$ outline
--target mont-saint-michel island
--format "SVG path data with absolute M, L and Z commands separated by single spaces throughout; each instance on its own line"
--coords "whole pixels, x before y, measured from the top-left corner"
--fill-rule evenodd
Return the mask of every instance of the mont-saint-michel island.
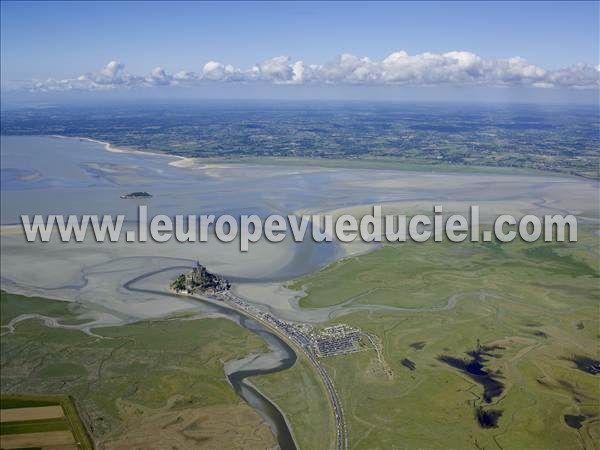
M 600 450 L 600 80 L 598 44 L 600 6 L 599 2 L 259 2 L 79 2 L 0 2 L 0 449 L 159 450 Z

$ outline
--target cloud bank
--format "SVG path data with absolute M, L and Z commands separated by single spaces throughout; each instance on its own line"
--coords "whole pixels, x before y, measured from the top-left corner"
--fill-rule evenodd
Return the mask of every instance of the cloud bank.
M 210 83 L 261 83 L 281 85 L 395 85 L 429 86 L 440 85 L 469 86 L 528 86 L 538 88 L 597 89 L 600 85 L 600 67 L 581 64 L 555 70 L 546 70 L 519 57 L 504 59 L 485 59 L 469 51 L 453 51 L 445 53 L 426 53 L 411 55 L 402 50 L 391 54 L 381 61 L 349 54 L 342 54 L 327 64 L 309 64 L 301 60 L 293 61 L 287 56 L 278 56 L 258 63 L 248 69 L 243 69 L 215 61 L 209 61 L 197 72 L 184 70 L 171 74 L 158 66 L 146 75 L 136 75 L 127 72 L 124 65 L 116 61 L 111 61 L 101 70 L 84 74 L 72 79 L 61 79 L 33 80 L 21 86 L 33 91 L 107 90 L 121 88 L 137 88 L 159 86 L 191 86 Z

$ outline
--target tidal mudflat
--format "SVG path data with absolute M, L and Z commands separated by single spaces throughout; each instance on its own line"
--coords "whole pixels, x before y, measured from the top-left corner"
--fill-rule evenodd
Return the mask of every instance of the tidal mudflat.
M 151 192 L 152 198 L 144 200 L 151 214 L 232 214 L 255 213 L 260 215 L 343 210 L 362 212 L 360 205 L 383 203 L 388 210 L 410 209 L 446 200 L 463 205 L 469 202 L 487 203 L 496 211 L 509 206 L 522 212 L 570 212 L 597 219 L 597 182 L 576 178 L 510 175 L 442 174 L 334 168 L 228 164 L 210 165 L 160 154 L 107 151 L 103 144 L 84 140 L 47 137 L 18 137 L 2 136 L 2 288 L 31 295 L 42 295 L 82 301 L 107 314 L 129 319 L 154 317 L 194 307 L 184 300 L 168 302 L 122 289 L 125 281 L 156 271 L 156 284 L 166 283 L 164 269 L 188 266 L 198 259 L 213 271 L 232 278 L 245 297 L 271 307 L 288 318 L 311 321 L 311 313 L 295 307 L 294 295 L 282 295 L 281 282 L 311 273 L 341 257 L 372 250 L 372 245 L 315 244 L 311 239 L 296 244 L 289 239 L 277 245 L 262 241 L 253 245 L 247 253 L 240 253 L 236 242 L 225 244 L 215 241 L 193 244 L 120 243 L 99 244 L 89 239 L 82 243 L 26 243 L 18 224 L 20 214 L 123 214 L 135 221 L 140 200 L 120 200 L 122 193 L 137 191 Z M 275 284 L 274 288 L 262 289 L 255 283 Z M 574 203 L 573 191 L 579 192 Z

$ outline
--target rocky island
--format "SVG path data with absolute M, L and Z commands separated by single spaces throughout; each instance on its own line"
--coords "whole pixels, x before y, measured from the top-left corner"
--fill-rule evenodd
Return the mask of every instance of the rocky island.
M 172 288 L 177 292 L 184 292 L 190 294 L 214 294 L 223 292 L 229 290 L 231 286 L 230 282 L 222 276 L 216 275 L 209 272 L 206 267 L 197 262 L 196 266 L 190 272 L 179 275 L 171 285 Z

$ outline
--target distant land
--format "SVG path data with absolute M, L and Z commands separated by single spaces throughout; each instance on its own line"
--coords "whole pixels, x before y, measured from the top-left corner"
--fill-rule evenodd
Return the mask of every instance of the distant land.
M 356 161 L 370 165 L 388 164 L 448 169 L 465 167 L 512 168 L 562 173 L 598 179 L 600 175 L 598 152 L 600 145 L 600 115 L 597 106 L 466 104 L 403 104 L 399 103 L 210 101 L 160 104 L 153 103 L 52 106 L 3 110 L 1 116 L 1 133 L 5 135 L 47 135 L 82 136 L 108 142 L 115 146 L 141 150 L 149 150 L 190 157 L 237 159 L 257 158 L 310 159 L 325 163 Z

